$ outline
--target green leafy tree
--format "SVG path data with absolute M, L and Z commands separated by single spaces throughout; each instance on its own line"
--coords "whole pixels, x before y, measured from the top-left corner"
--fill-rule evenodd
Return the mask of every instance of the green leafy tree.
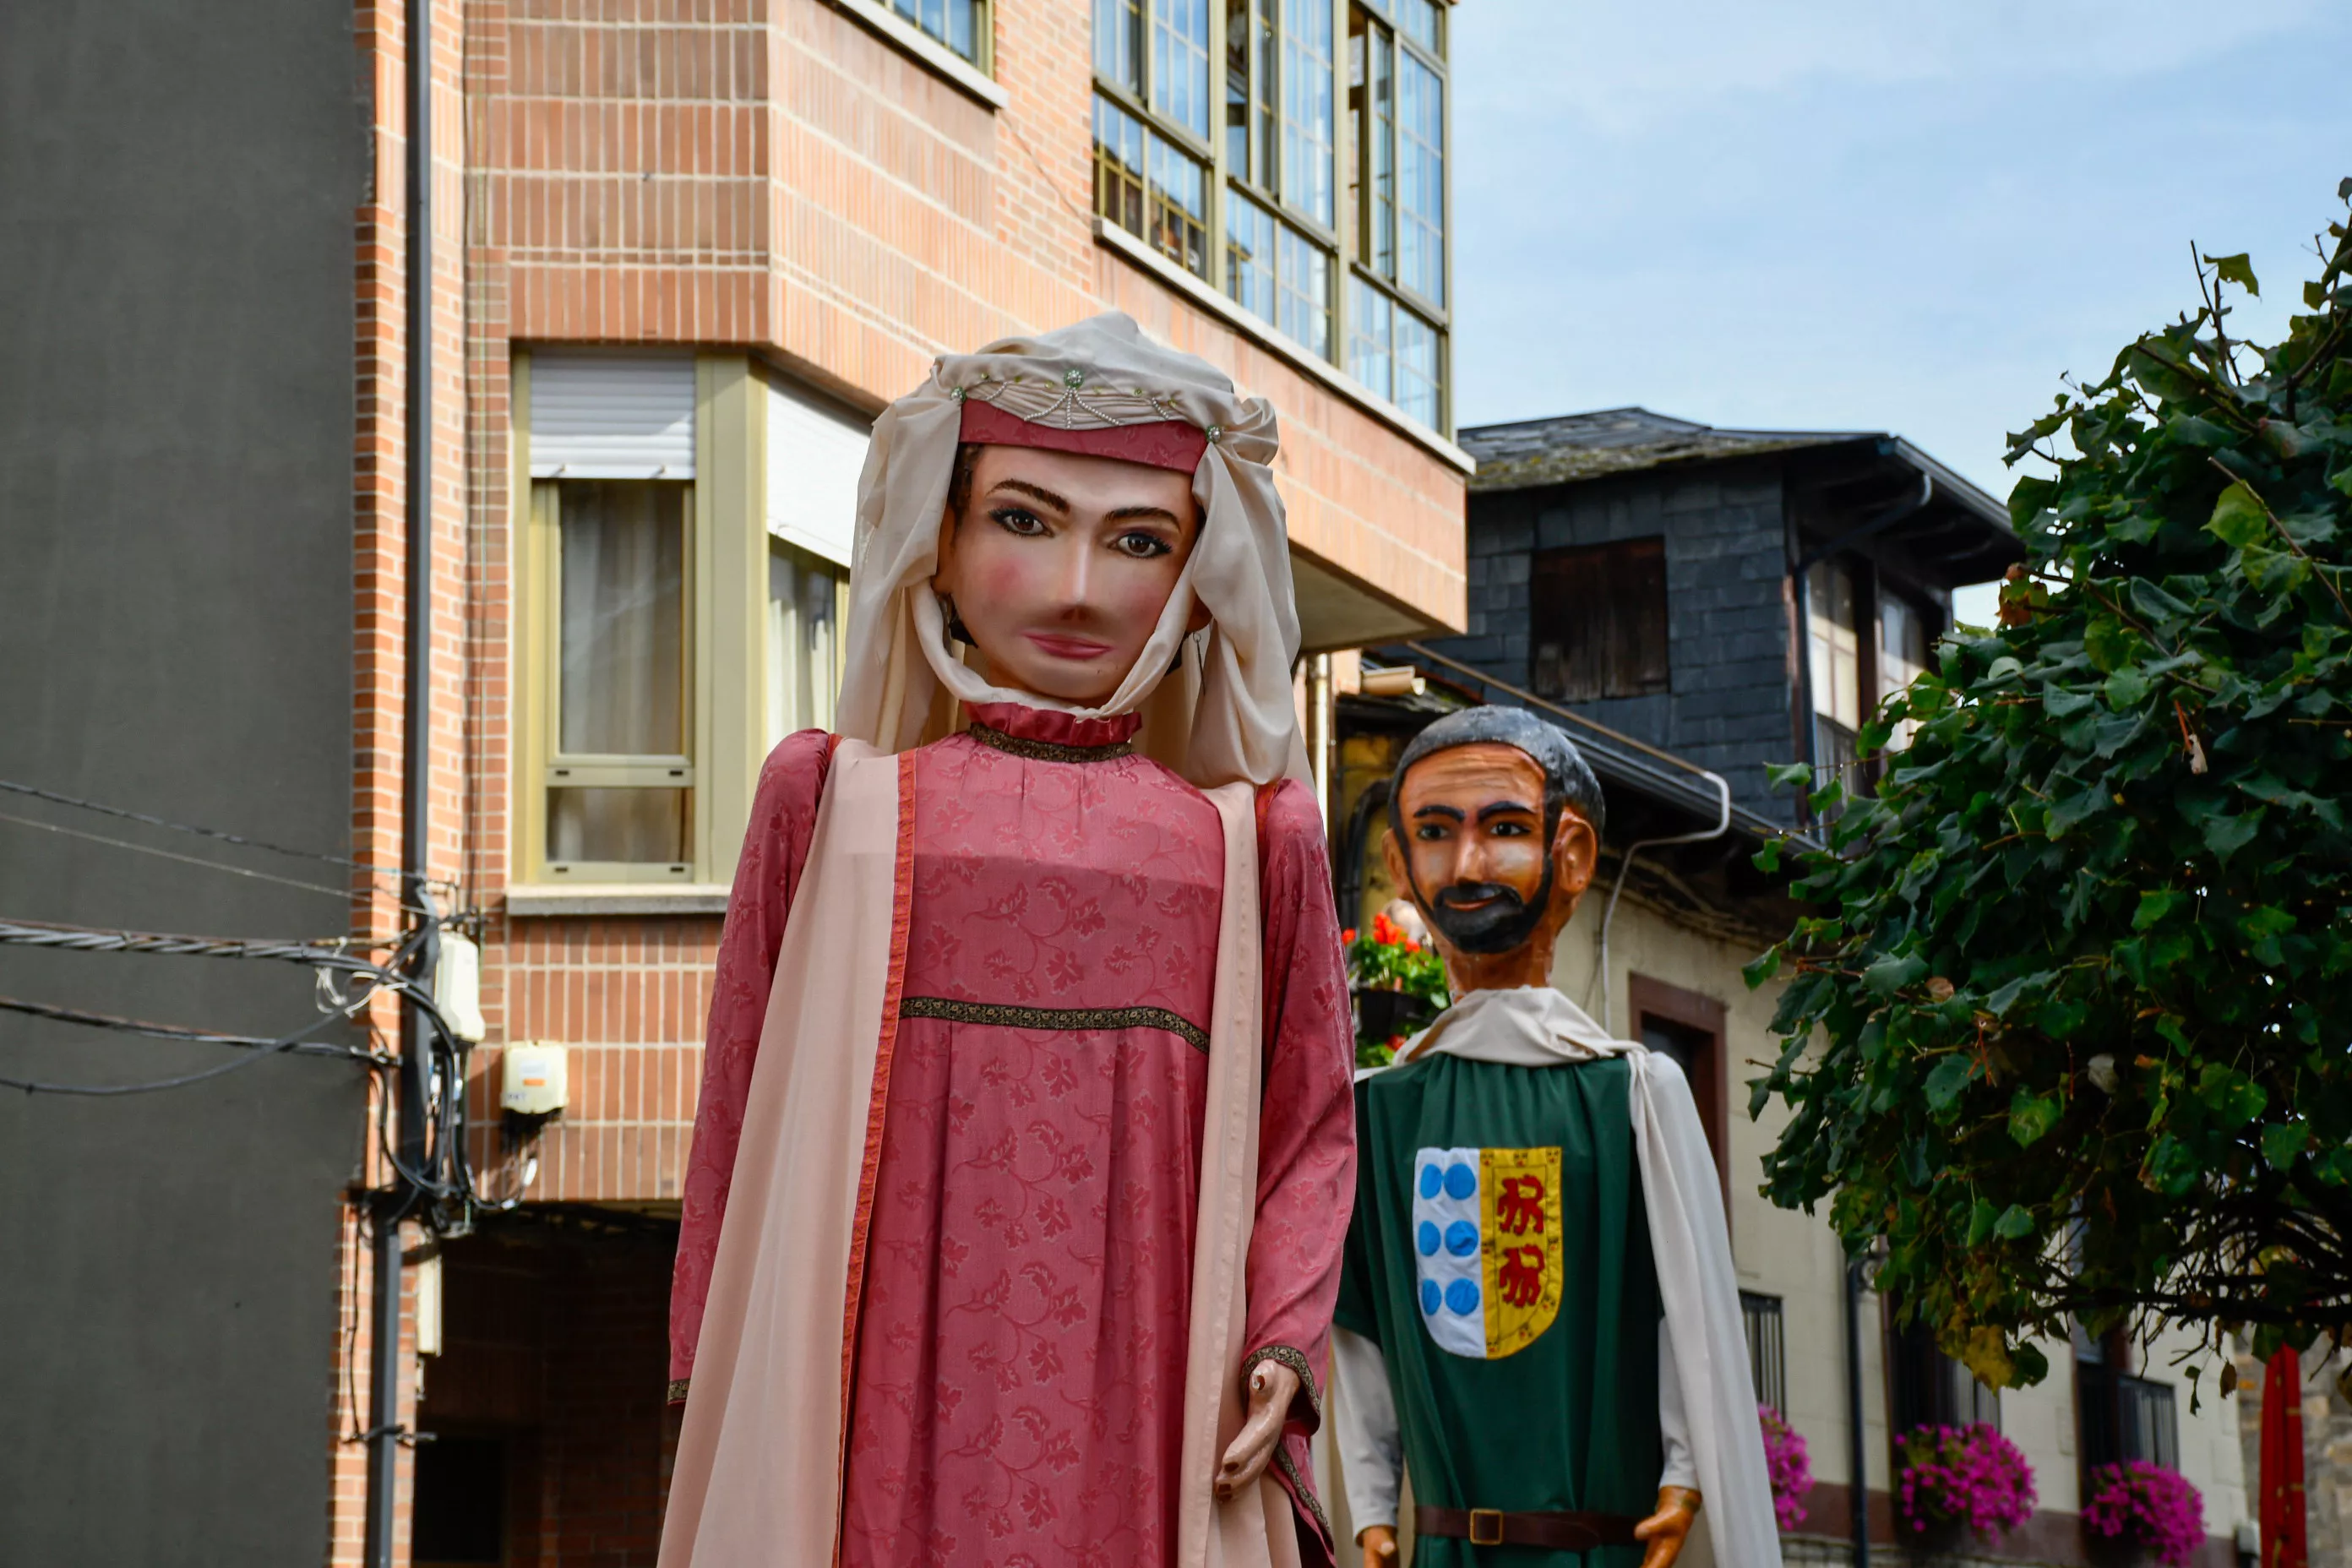
M 1798 892 L 1816 912 L 1749 969 L 1750 984 L 1788 976 L 1775 1026 L 1784 1049 L 1754 1089 L 1752 1110 L 1780 1096 L 1793 1114 L 1766 1167 L 1768 1194 L 1785 1207 L 1830 1200 L 1832 1222 L 1852 1250 L 1880 1250 L 1879 1281 L 1989 1384 L 2032 1383 L 2047 1370 L 2031 1339 L 2170 1320 L 2210 1336 L 2249 1328 L 2258 1351 L 2352 1332 L 2352 239 L 2336 224 L 2284 342 L 2261 349 L 2231 339 L 2222 289 L 2258 289 L 2244 256 L 2201 258 L 2199 310 L 2126 348 L 2110 374 L 2013 437 L 2009 461 L 2046 458 L 2056 476 L 2018 479 L 2010 504 L 2029 557 L 2002 588 L 2000 627 L 1945 642 L 1938 664 L 1862 731 L 1861 749 L 1885 757 L 1876 791 L 1843 802 L 1834 784 L 1811 798 L 1836 816 L 1829 850 L 1797 853 Z M 1883 752 L 1895 721 L 1918 725 L 1906 749 Z

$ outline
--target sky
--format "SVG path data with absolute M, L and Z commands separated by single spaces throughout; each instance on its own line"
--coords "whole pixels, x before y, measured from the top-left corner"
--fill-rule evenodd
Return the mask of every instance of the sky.
M 2352 4 L 2345 0 L 1465 0 L 1453 10 L 1455 268 L 1454 362 L 1458 426 L 1633 405 L 1725 426 L 1888 430 L 1904 436 L 1999 497 L 2010 489 L 2003 437 L 2048 409 L 2065 373 L 2096 380 L 2129 340 L 2195 304 L 2190 244 L 2214 255 L 2247 250 L 2265 291 L 2231 321 L 2257 339 L 2276 334 L 2315 267 L 2310 238 L 2343 212 L 2334 190 L 2352 170 Z M 1961 618 L 1982 619 L 1990 591 L 1963 595 Z

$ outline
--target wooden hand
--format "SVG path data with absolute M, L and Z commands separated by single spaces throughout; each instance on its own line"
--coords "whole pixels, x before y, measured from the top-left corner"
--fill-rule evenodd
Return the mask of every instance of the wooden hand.
M 1666 1485 L 1659 1489 L 1655 1512 L 1637 1525 L 1633 1532 L 1637 1540 L 1648 1545 L 1641 1568 L 1672 1568 L 1686 1542 L 1703 1499 L 1695 1489 Z
M 1248 1384 L 1248 1412 L 1242 1428 L 1225 1452 L 1215 1480 L 1215 1494 L 1218 1501 L 1230 1501 L 1263 1474 L 1281 1436 L 1284 1422 L 1300 1387 L 1297 1372 L 1270 1359 L 1259 1363 L 1251 1371 Z
M 1363 1568 L 1393 1568 L 1397 1561 L 1396 1531 L 1392 1526 L 1372 1525 L 1365 1528 L 1358 1536 L 1358 1542 L 1361 1550 Z

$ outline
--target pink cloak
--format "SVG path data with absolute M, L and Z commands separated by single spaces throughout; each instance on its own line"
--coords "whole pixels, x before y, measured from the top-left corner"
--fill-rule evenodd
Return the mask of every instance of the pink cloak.
M 844 1335 L 846 1406 L 837 1558 L 846 1568 L 919 1563 L 1174 1563 L 1212 994 L 1224 868 L 1219 815 L 1206 796 L 1156 763 L 1123 753 L 1136 720 L 1095 720 L 994 704 L 974 711 L 977 729 L 902 755 L 901 869 L 892 918 L 895 979 L 876 1068 Z M 1271 1475 L 1291 1502 L 1302 1560 L 1330 1562 L 1332 1546 L 1306 1464 L 1327 1368 L 1328 1324 L 1352 1185 L 1351 1038 L 1319 818 L 1306 789 L 1290 782 L 1258 792 L 1256 836 L 1263 998 L 1255 1204 L 1244 1265 L 1243 1368 L 1273 1357 L 1303 1377 Z M 807 858 L 835 752 L 832 738 L 811 731 L 785 741 L 764 770 L 721 947 L 672 1305 L 673 1394 L 690 1380 L 780 944 Z

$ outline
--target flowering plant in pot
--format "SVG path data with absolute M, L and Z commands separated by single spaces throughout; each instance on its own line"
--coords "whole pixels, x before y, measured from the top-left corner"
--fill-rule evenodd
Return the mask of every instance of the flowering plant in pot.
M 2107 1541 L 2147 1549 L 2159 1563 L 2179 1568 L 2204 1540 L 2201 1498 L 2197 1489 L 2174 1470 L 2140 1459 L 2098 1466 L 2091 1473 L 2091 1499 L 2082 1512 L 2084 1526 Z
M 1812 1483 L 1807 1445 L 1778 1409 L 1769 1404 L 1759 1405 L 1776 1520 L 1781 1531 L 1791 1531 L 1802 1523 L 1807 1516 L 1806 1501 Z
M 1449 993 L 1442 961 L 1423 932 L 1409 929 L 1383 910 L 1361 933 L 1351 928 L 1341 934 L 1357 1005 L 1359 1067 L 1386 1066 L 1408 1035 L 1417 1030 L 1448 1004 Z
M 1922 1544 L 1968 1530 L 1982 1540 L 2015 1528 L 2031 1517 L 2038 1498 L 2031 1467 L 2021 1451 L 1990 1424 L 1977 1423 L 1963 1426 L 1925 1426 L 1916 1428 L 1898 1444 L 1902 1458 L 1895 1504 L 1903 1532 Z

